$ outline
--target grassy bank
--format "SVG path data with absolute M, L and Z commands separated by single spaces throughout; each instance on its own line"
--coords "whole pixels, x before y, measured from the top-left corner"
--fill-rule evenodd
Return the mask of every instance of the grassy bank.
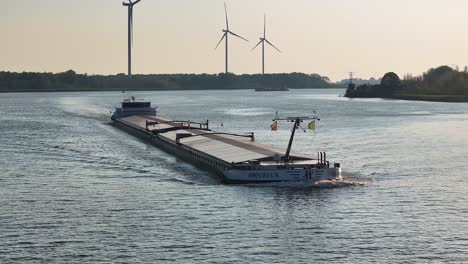
M 468 68 L 463 71 L 455 70 L 447 66 L 443 66 L 433 69 L 431 69 L 419 76 L 414 77 L 410 75 L 406 75 L 402 81 L 399 76 L 393 72 L 386 73 L 381 80 L 381 83 L 376 85 L 361 85 L 355 88 L 354 85 L 350 85 L 347 90 L 345 96 L 351 98 L 382 98 L 406 100 L 431 101 L 444 102 L 468 102 Z
M 392 99 L 407 100 L 424 101 L 443 102 L 468 102 L 468 95 L 396 95 L 391 98 Z
M 349 98 L 377 98 L 384 99 L 405 100 L 418 101 L 439 102 L 449 102 L 468 103 L 468 95 L 461 95 L 463 96 L 455 95 L 411 95 L 408 94 L 404 95 L 394 95 L 386 97 L 380 96 L 346 96 Z

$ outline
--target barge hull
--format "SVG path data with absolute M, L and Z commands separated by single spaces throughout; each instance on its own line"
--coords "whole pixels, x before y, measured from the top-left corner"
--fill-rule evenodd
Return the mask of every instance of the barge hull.
M 253 134 L 239 135 L 213 131 L 208 128 L 208 123 L 199 123 L 188 121 L 175 121 L 152 115 L 148 116 L 144 114 L 123 117 L 113 116 L 114 125 L 132 135 L 155 146 L 164 151 L 199 168 L 217 176 L 225 183 L 261 183 L 291 181 L 303 181 L 314 182 L 324 180 L 341 180 L 341 170 L 338 163 L 330 168 L 329 162 L 322 158 L 315 160 L 299 154 L 292 154 L 287 162 L 275 161 L 283 151 L 268 145 L 255 143 Z
M 200 160 L 193 157 L 201 157 L 188 150 L 184 150 L 183 147 L 173 142 L 164 139 L 156 135 L 154 135 L 150 132 L 142 129 L 139 127 L 123 121 L 118 119 L 112 118 L 114 122 L 114 126 L 142 140 L 155 146 L 165 152 L 183 160 L 191 164 L 200 169 L 205 170 L 214 175 L 218 177 L 225 183 L 232 183 L 224 176 L 223 171 Z

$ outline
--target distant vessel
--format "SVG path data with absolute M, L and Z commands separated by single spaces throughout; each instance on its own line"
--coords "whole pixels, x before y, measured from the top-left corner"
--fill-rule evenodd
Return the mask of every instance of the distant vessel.
M 255 91 L 260 92 L 278 91 L 289 91 L 289 88 L 285 87 L 280 87 L 276 88 L 256 88 Z
M 341 169 L 339 163 L 335 163 L 331 167 L 325 152 L 319 152 L 316 159 L 299 154 L 294 154 L 290 152 L 295 132 L 305 118 L 301 117 L 295 117 L 283 119 L 275 118 L 274 121 L 285 121 L 295 123 L 293 128 L 286 153 L 269 145 L 255 143 L 254 133 L 236 134 L 214 131 L 209 128 L 209 121 L 203 122 L 193 122 L 189 120 L 172 120 L 157 116 L 156 111 L 157 107 L 152 107 L 150 102 L 133 99 L 131 100 L 123 100 L 121 107 L 117 107 L 111 118 L 116 126 L 158 147 L 163 150 L 199 167 L 220 176 L 225 183 L 257 183 L 287 181 L 310 181 L 315 182 L 323 180 L 341 180 Z M 309 119 L 318 120 L 317 116 Z
M 113 116 L 120 118 L 137 115 L 141 115 L 156 116 L 156 111 L 157 107 L 151 107 L 151 102 L 147 102 L 143 100 L 138 100 L 133 96 L 132 95 L 131 99 L 124 99 L 121 103 L 121 107 L 116 107 L 115 112 L 114 111 Z

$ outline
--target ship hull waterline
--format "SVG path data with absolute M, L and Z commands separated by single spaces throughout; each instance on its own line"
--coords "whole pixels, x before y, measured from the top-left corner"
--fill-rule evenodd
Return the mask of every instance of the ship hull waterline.
M 276 168 L 256 169 L 251 170 L 230 168 L 231 169 L 220 169 L 218 166 L 214 166 L 204 160 L 194 158 L 194 151 L 185 149 L 184 146 L 166 138 L 156 135 L 137 126 L 113 117 L 112 118 L 114 126 L 144 141 L 153 145 L 161 150 L 197 167 L 221 179 L 222 183 L 229 184 L 239 184 L 262 183 L 301 181 L 302 182 L 308 182 L 312 183 L 324 180 L 341 180 L 341 168 L 337 168 L 333 167 L 329 168 L 297 169 L 280 169 Z M 231 164 L 225 164 L 229 166 Z

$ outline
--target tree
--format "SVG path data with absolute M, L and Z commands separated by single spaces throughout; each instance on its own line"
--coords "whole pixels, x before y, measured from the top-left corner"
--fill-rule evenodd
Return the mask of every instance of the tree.
M 399 77 L 396 73 L 392 72 L 387 72 L 382 78 L 380 86 L 380 93 L 383 95 L 388 96 L 392 95 L 398 90 L 401 88 L 401 81 Z
M 382 78 L 381 82 L 381 86 L 390 88 L 393 87 L 397 87 L 401 85 L 401 81 L 399 77 L 396 73 L 392 72 L 387 72 Z

